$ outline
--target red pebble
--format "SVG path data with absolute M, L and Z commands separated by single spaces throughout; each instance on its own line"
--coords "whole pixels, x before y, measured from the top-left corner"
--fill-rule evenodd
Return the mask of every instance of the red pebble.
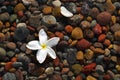
M 102 27 L 98 24 L 93 28 L 93 32 L 98 35 L 102 33 Z
M 5 65 L 5 70 L 8 71 L 12 68 L 12 62 L 7 62 Z
M 96 68 L 96 63 L 93 63 L 89 64 L 83 67 L 83 72 L 92 72 L 90 71 L 94 70 L 95 66 Z
M 82 40 L 78 41 L 77 46 L 78 49 L 80 50 L 84 50 L 90 47 L 91 43 L 85 39 L 80 39 Z
M 98 39 L 99 42 L 103 42 L 105 40 L 106 36 L 105 34 L 101 34 L 98 38 Z
M 110 75 L 109 74 L 105 74 L 103 77 L 104 80 L 112 80 Z
M 53 60 L 55 66 L 58 66 L 60 63 L 60 61 L 58 57 L 57 58 Z
M 24 15 L 23 11 L 21 10 L 22 11 L 18 11 L 17 13 L 19 17 L 23 17 Z

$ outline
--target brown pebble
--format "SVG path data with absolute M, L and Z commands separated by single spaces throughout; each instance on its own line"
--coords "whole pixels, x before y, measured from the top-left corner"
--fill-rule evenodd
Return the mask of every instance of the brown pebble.
M 75 28 L 74 28 L 71 34 L 72 38 L 77 39 L 82 39 L 83 37 L 83 33 L 81 29 L 82 28 L 77 27 Z
M 12 50 L 16 49 L 16 44 L 12 42 L 9 42 L 6 44 L 9 49 L 14 49 Z
M 79 60 L 83 60 L 84 59 L 84 55 L 82 51 L 78 51 L 76 55 L 76 59 Z
M 100 25 L 108 25 L 106 24 L 110 23 L 111 19 L 111 14 L 107 12 L 101 12 L 101 13 L 97 15 L 97 20 Z
M 64 74 L 69 72 L 69 68 L 62 68 L 62 69 L 61 73 Z

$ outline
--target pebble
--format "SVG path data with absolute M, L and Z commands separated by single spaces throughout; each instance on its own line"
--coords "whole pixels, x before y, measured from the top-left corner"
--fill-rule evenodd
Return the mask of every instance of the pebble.
M 47 15 L 43 17 L 42 20 L 43 24 L 47 26 L 48 27 L 52 26 L 52 28 L 55 24 L 56 26 L 56 18 L 54 16 L 50 15 Z
M 75 28 L 74 28 L 71 34 L 72 38 L 77 39 L 82 39 L 83 37 L 83 33 L 81 29 L 82 28 L 77 27 Z
M 90 28 L 90 23 L 87 21 L 82 21 L 81 24 L 81 26 L 83 30 L 87 28 Z
M 69 64 L 74 64 L 76 61 L 76 49 L 75 49 L 69 48 L 71 49 L 67 49 L 67 59 Z
M 110 23 L 111 19 L 111 14 L 107 12 L 101 12 L 101 13 L 97 15 L 97 20 L 100 25 L 106 25 Z
M 90 10 L 90 13 L 89 14 L 94 18 L 98 17 L 97 16 L 100 12 L 98 8 L 94 7 Z
M 48 14 L 52 13 L 52 7 L 48 6 L 45 6 L 42 11 L 43 11 L 44 14 Z
M 90 49 L 86 50 L 86 53 L 84 55 L 87 60 L 91 60 L 93 58 L 94 54 L 95 53 L 91 50 Z
M 98 35 L 100 35 L 102 32 L 102 28 L 99 24 L 95 24 L 97 25 L 93 28 L 93 32 Z
M 14 39 L 19 40 L 17 41 L 22 41 L 23 40 L 28 36 L 29 32 L 29 30 L 25 27 L 17 27 L 15 31 Z
M 70 69 L 68 68 L 62 68 L 61 74 L 62 73 L 63 74 L 68 73 Z
M 71 2 L 70 3 L 66 3 L 65 6 L 67 10 L 73 13 L 76 13 L 76 7 L 75 3 Z
M 15 14 L 11 14 L 13 15 L 10 15 L 9 21 L 12 22 L 13 22 L 17 19 L 17 15 Z
M 96 65 L 95 71 L 96 70 L 101 70 L 99 71 L 104 72 L 104 69 L 102 65 Z
M 82 51 L 78 51 L 76 54 L 76 59 L 79 60 L 83 60 L 84 59 L 84 55 Z
M 16 44 L 13 42 L 8 42 L 6 45 L 8 48 L 13 50 L 16 49 Z
M 79 74 L 81 72 L 82 68 L 83 67 L 79 64 L 74 64 L 73 66 L 72 64 L 72 68 L 75 74 Z
M 41 14 L 37 15 L 31 15 L 28 11 L 27 15 L 30 15 L 27 17 L 30 17 L 28 21 L 29 25 L 35 28 L 39 27 L 41 24 L 40 20 L 41 18 Z M 35 22 L 37 23 L 34 23 Z
M 0 48 L 0 56 L 1 56 L 0 60 L 3 60 L 5 58 L 6 54 L 7 54 L 5 49 L 1 47 Z
M 11 65 L 15 68 L 18 68 L 23 66 L 22 62 L 15 62 Z
M 18 3 L 14 8 L 15 13 L 16 12 L 20 11 L 24 11 L 25 10 L 25 6 L 21 3 Z
M 6 51 L 6 55 L 10 58 L 12 58 L 15 54 L 16 53 L 12 51 L 8 51 L 7 53 Z
M 10 14 L 6 12 L 5 13 L 1 13 L 0 15 L 0 19 L 1 21 L 5 21 L 9 20 L 10 16 Z
M 90 47 L 91 43 L 87 40 L 86 39 L 83 39 L 79 40 L 77 44 L 77 48 L 80 50 L 84 50 Z
M 69 11 L 63 6 L 61 6 L 60 10 L 62 11 L 60 11 L 63 16 L 68 17 L 72 17 L 73 15 L 74 14 Z
M 95 77 L 88 75 L 86 79 L 87 80 L 97 80 Z
M 116 31 L 114 35 L 115 38 L 118 42 L 120 39 L 120 30 L 118 31 Z
M 56 0 L 52 2 L 53 6 L 58 7 L 60 7 L 62 3 L 61 2 L 60 0 Z
M 2 78 L 2 80 L 17 80 L 15 74 L 13 73 L 8 72 L 4 74 Z
M 99 42 L 96 42 L 93 44 L 95 48 L 104 48 L 103 44 Z
M 120 24 L 117 23 L 113 25 L 110 27 L 110 29 L 113 33 L 114 32 L 119 31 L 120 29 Z
M 54 70 L 54 68 L 52 67 L 48 67 L 47 69 L 46 67 L 45 73 L 49 75 L 52 74 L 53 74 Z

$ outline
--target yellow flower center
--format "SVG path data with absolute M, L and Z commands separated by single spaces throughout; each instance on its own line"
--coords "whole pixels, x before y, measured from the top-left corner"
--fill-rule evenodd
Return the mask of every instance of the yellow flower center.
M 41 46 L 43 50 L 44 49 L 46 48 L 46 44 L 42 44 Z

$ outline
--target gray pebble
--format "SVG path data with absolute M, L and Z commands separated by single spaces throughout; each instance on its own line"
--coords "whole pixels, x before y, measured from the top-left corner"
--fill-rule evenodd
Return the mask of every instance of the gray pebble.
M 10 22 L 13 22 L 17 19 L 17 15 L 16 14 L 12 14 L 9 19 Z
M 15 31 L 15 33 L 14 38 L 19 41 L 21 41 L 25 39 L 29 34 L 29 30 L 25 27 L 17 27 Z
M 15 62 L 11 65 L 15 68 L 18 68 L 23 66 L 22 62 Z
M 4 80 L 17 80 L 15 74 L 13 73 L 8 72 L 4 74 L 2 78 Z
M 39 27 L 41 23 L 40 24 L 41 15 L 31 15 L 28 21 L 30 26 L 35 27 L 35 28 Z
M 43 24 L 47 27 L 52 27 L 57 24 L 56 19 L 54 16 L 50 15 L 45 15 L 47 16 L 43 16 L 42 20 Z
M 99 70 L 103 72 L 104 72 L 104 69 L 102 65 L 97 65 L 95 69 L 95 70 Z
M 15 52 L 13 51 L 9 51 L 6 53 L 9 58 L 12 58 L 15 54 Z
M 65 6 L 67 9 L 68 10 L 73 13 L 76 13 L 76 7 L 75 3 L 71 2 L 67 3 L 66 2 Z

